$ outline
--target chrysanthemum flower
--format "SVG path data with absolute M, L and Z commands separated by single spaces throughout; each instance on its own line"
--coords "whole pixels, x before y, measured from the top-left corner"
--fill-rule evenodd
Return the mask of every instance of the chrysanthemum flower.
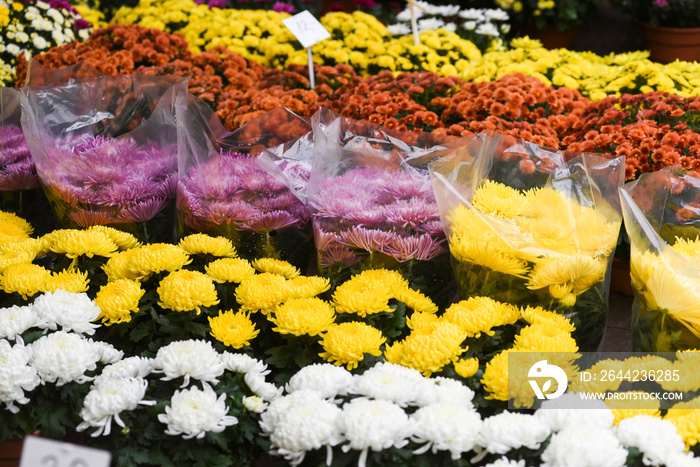
M 574 325 L 563 315 L 553 312 L 548 311 L 541 307 L 537 306 L 533 307 L 528 306 L 519 309 L 521 317 L 530 324 L 543 324 L 547 326 L 553 326 L 561 329 L 567 332 L 572 333 L 575 329 Z
M 45 279 L 41 290 L 44 292 L 49 292 L 58 290 L 62 290 L 73 293 L 87 292 L 89 286 L 88 271 L 82 272 L 78 270 L 65 270 L 60 272 L 55 272 L 49 277 Z
M 237 288 L 235 294 L 237 302 L 242 305 L 242 310 L 251 311 L 256 311 L 260 310 L 264 313 L 268 313 L 287 298 L 288 288 L 286 279 L 282 276 L 270 273 L 261 273 L 243 280 Z
M 36 253 L 30 249 L 26 248 L 9 248 L 7 249 L 3 248 L 0 252 L 0 275 L 9 266 L 19 264 L 30 264 L 36 257 Z M 3 247 L 7 245 L 15 245 L 19 242 L 5 243 Z
M 469 378 L 475 375 L 479 369 L 479 361 L 477 357 L 466 359 L 460 359 L 452 363 L 454 367 L 456 373 L 463 378 Z
M 92 340 L 85 338 L 78 334 L 58 331 L 43 336 L 31 344 L 32 355 L 31 363 L 38 373 L 44 383 L 51 383 L 55 382 L 58 387 L 70 382 L 75 381 L 79 383 L 92 380 L 92 376 L 87 376 L 86 372 L 96 370 L 96 365 L 101 359 L 99 348 Z
M 19 264 L 8 266 L 5 270 L 1 278 L 0 287 L 7 293 L 17 292 L 26 300 L 28 296 L 32 296 L 41 291 L 44 281 L 50 277 L 50 272 L 43 267 L 38 265 L 21 263 Z
M 450 239 L 450 251 L 459 262 L 470 263 L 488 268 L 494 271 L 510 275 L 521 277 L 528 273 L 529 267 L 526 261 L 515 255 L 515 252 L 508 249 L 501 249 L 497 245 L 485 239 L 471 239 L 455 234 Z
M 13 213 L 4 211 L 0 211 L 0 223 L 5 224 L 10 224 L 14 225 L 18 227 L 22 230 L 28 235 L 32 234 L 34 230 L 29 222 Z
M 366 270 L 337 287 L 333 295 L 333 303 L 339 313 L 354 313 L 361 317 L 382 312 L 393 312 L 388 303 L 399 287 L 407 287 L 405 280 L 399 275 L 398 281 L 396 276 L 379 273 L 367 273 L 380 270 Z
M 547 446 L 541 455 L 540 465 L 544 467 L 556 467 L 566 465 L 594 465 L 602 467 L 608 467 L 625 466 L 628 452 L 621 444 L 612 430 L 586 426 L 575 426 L 566 428 L 552 436 Z
M 409 329 L 419 331 L 424 328 L 433 326 L 436 322 L 441 320 L 442 318 L 433 313 L 415 312 L 408 317 L 407 316 L 406 324 Z
M 112 227 L 101 225 L 94 225 L 86 230 L 101 232 L 107 235 L 117 246 L 119 250 L 127 250 L 139 246 L 140 244 L 137 238 L 133 234 Z
M 282 334 L 290 334 L 298 336 L 303 335 L 308 335 L 315 336 L 325 331 L 334 323 L 335 317 L 335 311 L 330 304 L 316 297 L 310 298 L 301 298 L 289 299 L 282 304 L 277 306 L 274 312 L 267 318 L 277 326 L 272 329 Z
M 408 444 L 408 438 L 413 434 L 415 425 L 402 408 L 397 405 L 385 400 L 371 400 L 360 396 L 343 405 L 343 424 L 348 445 L 342 446 L 345 453 L 350 449 L 362 451 L 360 459 L 366 458 L 367 450 L 380 451 L 393 447 L 400 448 Z
M 520 315 L 519 309 L 515 306 L 507 303 L 502 303 L 487 297 L 473 297 L 451 305 L 443 314 L 443 319 L 459 326 L 467 332 L 468 336 L 480 336 L 482 332 L 491 335 L 495 334 L 492 328 L 514 323 L 519 319 Z
M 285 388 L 288 393 L 306 390 L 315 391 L 322 399 L 332 399 L 339 395 L 346 395 L 353 388 L 354 382 L 353 374 L 344 368 L 328 363 L 325 364 L 314 364 L 305 366 L 295 373 L 290 379 Z
M 259 331 L 251 320 L 248 313 L 243 311 L 236 313 L 230 310 L 225 312 L 219 312 L 219 315 L 215 317 L 207 317 L 212 331 L 210 334 L 217 340 L 228 346 L 238 349 L 250 345 L 250 341 L 258 335 Z
M 472 201 L 472 205 L 481 212 L 498 217 L 512 219 L 522 214 L 525 210 L 534 194 L 534 192 L 526 194 L 521 193 L 520 191 L 505 185 L 501 183 L 490 180 L 485 180 L 482 185 L 475 190 Z
M 421 372 L 424 376 L 428 377 L 433 373 L 440 372 L 448 364 L 457 360 L 461 354 L 467 350 L 461 346 L 468 334 L 459 326 L 447 321 L 436 321 L 432 326 L 426 326 L 410 334 L 402 341 L 395 342 L 392 347 L 398 347 L 391 352 L 388 345 L 385 356 L 388 361 L 415 369 Z
M 201 313 L 200 306 L 210 307 L 219 303 L 219 301 L 214 284 L 211 278 L 205 274 L 197 271 L 183 270 L 178 270 L 172 272 L 161 281 L 157 290 L 160 300 L 158 303 L 161 307 L 177 311 L 190 311 L 195 310 L 197 314 Z
M 94 300 L 95 304 L 101 309 L 100 317 L 103 323 L 107 326 L 120 323 L 130 322 L 132 318 L 132 313 L 139 312 L 139 301 L 145 292 L 138 281 L 126 279 L 120 279 L 111 282 L 101 287 Z
M 514 346 L 517 350 L 525 352 L 568 352 L 573 353 L 578 351 L 578 347 L 575 340 L 570 333 L 560 328 L 539 323 L 524 327 L 515 338 Z
M 292 279 L 298 277 L 300 274 L 300 270 L 288 262 L 271 258 L 259 258 L 261 259 L 254 260 L 252 264 L 255 269 L 261 272 L 281 275 L 287 279 Z
M 212 262 L 205 266 L 205 271 L 212 279 L 218 283 L 227 283 L 225 282 L 239 283 L 251 276 L 255 275 L 255 270 L 247 260 L 240 258 L 222 258 Z
M 660 406 L 660 400 L 649 397 L 643 397 L 646 391 L 638 390 L 631 391 L 622 391 L 617 393 L 623 396 L 619 399 L 613 399 L 605 400 L 606 405 L 611 409 L 614 416 L 614 425 L 618 425 L 622 420 L 635 417 L 638 415 L 644 415 L 656 417 L 661 417 Z
M 366 354 L 377 356 L 381 355 L 380 347 L 387 341 L 380 330 L 361 322 L 347 322 L 331 326 L 322 336 L 320 343 L 324 350 L 320 355 L 324 359 L 337 365 L 347 365 L 348 370 L 355 369 Z
M 330 289 L 330 282 L 327 278 L 316 276 L 299 276 L 287 281 L 287 284 L 289 288 L 289 298 L 309 298 L 314 297 Z
M 434 386 L 431 381 L 423 377 L 417 370 L 388 362 L 379 362 L 360 375 L 356 375 L 352 393 L 378 400 L 385 400 L 390 401 L 402 407 L 419 405 L 420 400 L 433 395 Z
M 675 243 L 670 247 L 675 251 L 680 254 L 687 257 L 695 257 L 700 256 L 700 238 L 693 240 L 692 239 L 676 238 Z
M 130 249 L 114 254 L 102 267 L 109 281 L 114 281 L 122 279 L 129 279 L 136 280 L 144 277 L 139 273 L 131 270 L 130 265 L 135 254 L 137 253 L 138 249 L 134 248 L 135 249 Z
M 192 255 L 197 254 L 208 254 L 219 257 L 236 257 L 237 253 L 230 240 L 221 236 L 213 237 L 203 233 L 195 233 L 184 238 L 179 242 L 179 246 L 188 253 Z
M 191 378 L 214 384 L 218 383 L 218 377 L 222 375 L 225 369 L 225 365 L 219 353 L 215 350 L 210 342 L 189 339 L 184 341 L 176 341 L 159 348 L 154 363 L 154 372 L 164 374 L 163 380 L 172 380 L 184 376 L 182 387 L 188 386 Z
M 430 450 L 434 453 L 441 451 L 449 451 L 453 460 L 459 459 L 463 454 L 472 450 L 476 443 L 477 437 L 482 427 L 482 423 L 479 413 L 471 407 L 456 405 L 449 403 L 436 403 L 418 409 L 411 417 L 415 424 L 415 430 L 411 438 L 415 443 L 424 445 L 413 453 L 418 455 Z
M 503 351 L 497 355 L 486 364 L 481 383 L 484 389 L 488 394 L 485 399 L 493 399 L 503 401 L 508 401 L 509 396 L 508 365 L 508 351 Z M 517 396 L 522 396 L 517 401 L 522 406 L 528 407 L 532 405 L 533 396 L 532 389 L 528 383 L 526 387 L 511 388 L 510 394 Z
M 36 370 L 30 363 L 31 349 L 22 344 L 18 343 L 13 346 L 4 339 L 0 341 L 0 374 L 0 403 L 6 403 L 7 409 L 14 413 L 20 412 L 14 404 L 26 404 L 31 400 L 25 396 L 24 391 L 31 391 L 37 387 L 41 381 Z
M 208 384 L 204 384 L 204 391 L 195 387 L 175 392 L 171 400 L 171 404 L 165 408 L 165 413 L 158 415 L 158 420 L 167 425 L 166 434 L 177 436 L 182 435 L 185 440 L 194 438 L 203 439 L 207 432 L 221 433 L 229 426 L 237 424 L 238 418 L 228 415 L 229 409 L 225 402 L 227 394 L 222 394 L 218 396 Z
M 60 326 L 64 331 L 72 331 L 76 333 L 93 335 L 99 325 L 92 323 L 98 319 L 100 310 L 89 297 L 86 293 L 72 293 L 62 290 L 58 290 L 51 292 L 47 292 L 38 297 L 32 304 L 33 309 L 44 323 L 40 324 L 40 327 L 55 330 Z
M 577 296 L 602 281 L 606 271 L 606 262 L 600 260 L 590 256 L 570 256 L 554 258 L 543 258 L 537 262 L 530 275 L 527 287 L 533 290 L 538 290 L 548 286 L 551 295 L 566 305 L 571 306 L 575 304 Z
M 685 452 L 685 445 L 680 435 L 676 432 L 676 428 L 667 420 L 663 420 L 659 418 L 646 415 L 641 415 L 630 419 L 622 420 L 619 424 L 616 434 L 624 446 L 637 448 L 644 455 L 643 460 L 644 465 L 673 465 L 669 458 L 674 454 L 679 454 Z
M 50 250 L 55 253 L 64 254 L 69 258 L 76 258 L 82 255 L 89 257 L 98 256 L 111 257 L 118 249 L 117 244 L 105 232 L 97 230 L 88 230 L 60 229 L 52 232 L 46 236 L 50 241 Z
M 127 266 L 130 272 L 142 278 L 165 271 L 174 271 L 179 269 L 188 264 L 192 261 L 184 250 L 178 246 L 165 243 L 151 243 L 129 251 L 134 251 Z
M 515 413 L 507 411 L 488 417 L 483 421 L 483 425 L 477 437 L 477 444 L 482 446 L 490 453 L 505 454 L 512 450 L 527 448 L 536 451 L 546 439 L 550 436 L 551 432 L 547 425 L 532 415 L 524 413 Z
M 19 241 L 24 239 L 29 238 L 29 235 L 23 227 L 13 223 L 0 223 L 0 244 L 2 244 Z
M 401 288 L 395 291 L 394 298 L 403 303 L 409 308 L 418 312 L 431 313 L 435 313 L 439 310 L 437 306 L 431 299 L 420 292 L 410 288 Z
M 0 309 L 0 339 L 14 340 L 20 335 L 28 329 L 37 325 L 42 321 L 34 311 L 31 306 L 16 306 Z

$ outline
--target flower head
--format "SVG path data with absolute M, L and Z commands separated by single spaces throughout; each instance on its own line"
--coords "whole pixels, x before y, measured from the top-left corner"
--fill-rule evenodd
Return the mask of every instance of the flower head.
M 56 253 L 63 254 L 70 258 L 75 258 L 82 255 L 89 257 L 98 256 L 110 257 L 117 251 L 118 247 L 109 235 L 103 231 L 90 229 L 86 230 L 63 229 L 61 230 L 55 230 L 46 236 L 50 241 L 50 250 Z
M 289 289 L 289 298 L 312 298 L 330 289 L 330 282 L 327 278 L 316 276 L 299 276 L 287 281 L 287 285 Z
M 250 311 L 260 311 L 267 314 L 286 299 L 288 292 L 287 280 L 282 276 L 270 273 L 262 273 L 250 277 L 243 280 L 237 288 L 235 294 L 237 302 L 242 305 L 242 309 Z
M 65 331 L 72 331 L 76 333 L 92 335 L 99 324 L 92 324 L 100 316 L 100 310 L 85 293 L 72 293 L 61 290 L 44 293 L 35 300 L 32 307 L 42 321 L 46 322 L 40 326 L 54 330 L 59 326 Z
M 255 275 L 255 270 L 247 260 L 240 258 L 222 258 L 212 262 L 205 266 L 206 273 L 217 283 L 224 283 L 228 282 L 239 283 L 251 276 Z
M 395 293 L 395 299 L 405 304 L 409 308 L 417 312 L 430 313 L 435 313 L 439 310 L 437 306 L 431 299 L 420 292 L 410 288 L 398 288 Z
M 145 292 L 138 281 L 126 279 L 120 279 L 108 283 L 101 287 L 95 298 L 94 302 L 101 310 L 99 317 L 105 325 L 109 326 L 115 324 L 130 322 L 132 318 L 132 314 L 139 312 L 139 301 Z
M 335 311 L 330 304 L 316 297 L 310 298 L 295 298 L 289 299 L 282 304 L 277 306 L 268 318 L 276 326 L 273 330 L 282 334 L 290 334 L 298 336 L 303 335 L 309 335 L 313 336 L 321 334 L 329 328 L 335 321 Z
M 43 320 L 39 318 L 35 311 L 29 306 L 18 306 L 14 306 L 0 309 L 0 339 L 14 340 L 24 332 L 29 329 L 40 324 L 43 324 Z
M 390 401 L 402 407 L 416 404 L 430 388 L 431 384 L 417 370 L 388 362 L 382 362 L 376 364 L 361 375 L 356 375 L 353 393 L 374 399 Z
M 287 279 L 292 279 L 298 277 L 300 274 L 298 268 L 285 261 L 273 259 L 274 258 L 260 258 L 252 262 L 253 267 L 257 270 L 264 273 L 269 273 L 281 275 Z
M 339 395 L 345 395 L 350 391 L 353 386 L 353 376 L 347 369 L 331 364 L 312 364 L 302 368 L 291 377 L 285 388 L 288 393 L 304 390 L 316 391 L 322 399 L 332 399 Z
M 380 347 L 385 343 L 386 339 L 378 329 L 361 322 L 346 322 L 339 324 L 333 325 L 323 334 L 323 338 L 320 343 L 324 350 L 320 355 L 324 359 L 337 365 L 347 365 L 348 371 L 358 367 L 359 362 L 363 360 L 365 354 L 377 356 L 381 355 Z
M 145 278 L 155 273 L 156 274 L 165 271 L 174 271 L 179 269 L 188 264 L 192 261 L 185 250 L 178 246 L 165 243 L 151 243 L 126 252 L 132 252 L 128 257 L 127 271 L 135 275 L 139 278 Z
M 550 436 L 550 429 L 533 415 L 505 411 L 501 414 L 492 416 L 484 420 L 483 427 L 478 437 L 478 444 L 484 447 L 489 453 L 503 454 L 515 449 L 519 449 L 524 447 L 535 450 Z
M 22 263 L 8 266 L 0 279 L 0 287 L 7 293 L 18 293 L 26 300 L 28 296 L 32 296 L 41 291 L 45 280 L 50 277 L 50 272 L 40 265 Z
M 42 285 L 42 291 L 49 292 L 60 290 L 75 293 L 87 292 L 89 280 L 87 271 L 81 273 L 80 271 L 74 270 L 63 270 L 65 271 L 55 272 L 49 277 L 45 279 Z
M 363 451 L 366 455 L 367 450 L 380 451 L 393 447 L 400 448 L 408 444 L 408 439 L 414 432 L 415 426 L 403 409 L 390 401 L 382 400 L 371 400 L 360 396 L 343 405 L 343 413 L 342 424 L 348 444 L 343 446 L 344 451 L 351 449 Z
M 616 467 L 625 465 L 628 453 L 611 430 L 588 426 L 574 426 L 565 429 L 553 435 L 548 446 L 541 455 L 542 465 L 546 467 L 551 467 L 564 465 L 577 466 L 595 465 L 602 467 Z
M 219 257 L 236 257 L 237 253 L 230 240 L 224 237 L 212 237 L 203 233 L 198 233 L 187 236 L 180 241 L 179 246 L 190 255 L 199 254 L 208 254 Z
M 209 307 L 218 304 L 219 302 L 214 284 L 210 277 L 198 271 L 182 270 L 178 270 L 172 272 L 161 281 L 157 290 L 160 300 L 158 303 L 161 307 L 177 311 L 190 311 L 194 310 L 200 315 L 200 306 Z
M 101 225 L 95 225 L 86 230 L 101 232 L 107 235 L 117 246 L 119 250 L 125 250 L 139 246 L 139 243 L 136 237 L 132 234 L 112 227 Z
M 411 438 L 414 442 L 425 445 L 414 453 L 419 454 L 431 448 L 433 453 L 440 451 L 449 451 L 453 460 L 459 459 L 463 453 L 471 451 L 476 444 L 477 436 L 482 428 L 482 422 L 478 413 L 472 407 L 447 403 L 435 403 L 418 409 L 411 417 L 415 425 L 415 430 Z
M 26 404 L 30 400 L 24 395 L 24 391 L 31 391 L 39 385 L 41 381 L 35 368 L 29 364 L 31 353 L 30 348 L 26 347 L 22 344 L 18 343 L 12 346 L 5 340 L 0 340 L 0 402 L 5 403 L 11 412 L 16 413 L 20 410 L 14 404 Z
M 154 362 L 154 371 L 164 374 L 163 380 L 169 380 L 184 377 L 183 387 L 187 386 L 191 378 L 206 382 L 217 383 L 217 377 L 224 373 L 225 366 L 220 356 L 213 347 L 211 343 L 200 340 L 186 340 L 173 342 L 159 349 Z
M 472 297 L 466 300 L 463 300 L 450 306 L 443 315 L 444 319 L 459 326 L 466 331 L 469 336 L 480 336 L 482 332 L 489 335 L 495 334 L 492 328 L 515 323 L 518 319 L 520 314 L 518 308 L 508 303 L 502 303 L 487 297 Z
M 238 349 L 250 345 L 250 341 L 256 337 L 259 333 L 247 312 L 242 311 L 235 313 L 231 310 L 224 312 L 219 312 L 219 315 L 215 317 L 208 317 L 209 322 L 211 329 L 211 335 L 217 340 L 228 346 Z

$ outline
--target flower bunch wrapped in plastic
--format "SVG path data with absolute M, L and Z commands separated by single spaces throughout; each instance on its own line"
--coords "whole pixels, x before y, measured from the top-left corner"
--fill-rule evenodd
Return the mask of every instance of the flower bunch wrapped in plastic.
M 20 94 L 16 89 L 2 87 L 0 91 L 0 109 L 2 113 L 0 119 L 0 191 L 4 192 L 35 189 L 39 187 L 39 180 L 36 173 L 36 168 L 25 139 L 21 126 Z
M 595 350 L 601 342 L 606 325 L 608 287 L 607 274 L 617 241 L 621 222 L 618 199 L 614 191 L 623 184 L 622 158 L 613 159 L 590 154 L 568 154 L 568 161 L 561 152 L 549 152 L 531 143 L 525 143 L 497 134 L 484 134 L 431 166 L 435 190 L 448 238 L 456 278 L 462 297 L 485 296 L 520 306 L 541 306 L 548 310 L 555 310 L 571 318 L 576 328 L 574 337 L 583 351 Z
M 16 0 L 1 0 L 0 5 L 0 21 L 4 32 L 0 40 L 0 59 L 14 68 L 17 63 L 17 58 L 23 51 L 29 55 L 41 53 L 52 47 L 62 45 L 77 40 L 86 40 L 92 31 L 90 23 L 81 18 L 80 14 L 65 0 L 50 0 L 46 2 L 41 0 L 20 1 Z
M 397 268 L 416 286 L 428 294 L 450 282 L 440 275 L 440 265 L 445 266 L 447 258 L 445 240 L 426 164 L 432 159 L 431 153 L 443 149 L 433 139 L 438 137 L 420 133 L 393 133 L 376 125 L 350 120 L 323 109 L 314 115 L 314 160 L 308 191 L 308 205 L 312 214 L 315 240 L 319 258 L 319 270 L 337 279 L 348 276 L 351 271 L 377 267 Z
M 184 169 L 180 174 L 178 193 L 178 215 L 182 232 L 199 232 L 229 238 L 242 257 L 250 260 L 261 257 L 273 257 L 291 262 L 306 269 L 312 249 L 309 211 L 291 190 L 296 183 L 303 190 L 308 179 L 313 145 L 309 135 L 303 136 L 311 129 L 306 121 L 281 106 L 261 116 L 232 133 L 226 131 L 211 110 L 202 102 L 192 98 L 188 104 L 179 108 L 180 136 L 180 166 Z M 269 156 L 264 163 L 257 156 L 265 147 L 270 149 L 269 155 L 278 157 L 276 162 Z
M 173 239 L 174 227 L 165 207 L 173 207 L 176 187 L 177 153 L 174 105 L 177 94 L 185 92 L 186 80 L 171 76 L 156 77 L 120 75 L 73 81 L 53 87 L 26 86 L 22 93 L 22 123 L 38 174 L 47 196 L 51 201 L 59 224 L 65 227 L 88 227 L 94 225 L 111 225 L 131 232 L 143 240 Z M 159 221 L 153 220 L 158 214 L 165 217 Z
M 696 349 L 700 344 L 700 309 L 698 305 L 698 286 L 700 279 L 698 260 L 700 256 L 698 204 L 700 200 L 700 178 L 677 167 L 643 175 L 620 191 L 626 230 L 630 239 L 630 270 L 635 297 L 633 305 L 632 328 L 633 350 L 667 352 L 686 349 Z

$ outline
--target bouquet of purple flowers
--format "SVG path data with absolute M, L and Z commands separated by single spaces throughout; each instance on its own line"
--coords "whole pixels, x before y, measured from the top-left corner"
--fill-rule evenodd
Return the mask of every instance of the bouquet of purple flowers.
M 313 167 L 308 189 L 308 205 L 312 214 L 314 235 L 319 259 L 318 267 L 323 274 L 340 280 L 357 271 L 372 268 L 386 268 L 397 269 L 423 292 L 438 293 L 447 285 L 453 283 L 449 275 L 449 255 L 427 166 L 446 146 L 438 144 L 436 135 L 405 132 L 393 132 L 376 125 L 347 119 L 322 108 L 312 119 L 315 143 Z M 448 285 L 442 296 L 451 298 Z
M 28 145 L 36 165 L 39 178 L 60 225 L 69 228 L 83 228 L 95 225 L 109 225 L 130 232 L 143 241 L 174 241 L 174 200 L 176 188 L 177 158 L 176 131 L 174 108 L 176 97 L 186 92 L 186 79 L 170 76 L 141 76 L 118 75 L 70 81 L 54 87 L 26 86 L 22 92 L 22 121 Z
M 177 210 L 181 237 L 195 231 L 231 239 L 240 256 L 249 259 L 272 257 L 288 261 L 305 270 L 308 265 L 313 248 L 308 209 L 294 193 L 304 191 L 310 172 L 310 163 L 313 145 L 309 123 L 286 109 L 280 107 L 261 116 L 233 132 L 226 132 L 214 113 L 202 102 L 190 95 L 188 105 L 178 106 L 180 172 L 177 193 Z M 281 134 L 290 141 L 270 147 L 279 142 Z M 276 129 L 287 129 L 280 133 Z

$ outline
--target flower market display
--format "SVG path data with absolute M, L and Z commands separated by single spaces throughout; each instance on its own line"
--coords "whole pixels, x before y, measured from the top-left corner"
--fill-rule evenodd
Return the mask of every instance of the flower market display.
M 339 2 L 247 2 L 230 0 L 12 1 L 0 2 L 0 81 L 0 123 L 0 443 L 33 434 L 110 451 L 113 465 L 259 465 L 660 466 L 700 466 L 697 279 L 698 119 L 698 62 L 653 63 L 644 51 L 605 55 L 543 47 L 539 41 L 517 36 L 527 27 L 568 29 L 596 2 L 499 1 L 468 6 L 358 0 Z M 603 350 L 613 255 L 629 263 L 635 296 L 631 319 L 634 354 L 587 362 L 584 355 Z M 281 21 L 309 7 L 332 37 L 311 47 L 315 87 L 311 86 L 306 51 Z M 541 402 L 528 372 L 547 360 L 560 370 L 569 392 Z M 619 374 L 652 370 L 685 378 L 648 379 L 639 385 L 583 378 L 590 371 Z M 683 397 L 669 402 L 639 397 L 666 391 Z M 621 398 L 584 400 L 590 394 L 615 393 Z

